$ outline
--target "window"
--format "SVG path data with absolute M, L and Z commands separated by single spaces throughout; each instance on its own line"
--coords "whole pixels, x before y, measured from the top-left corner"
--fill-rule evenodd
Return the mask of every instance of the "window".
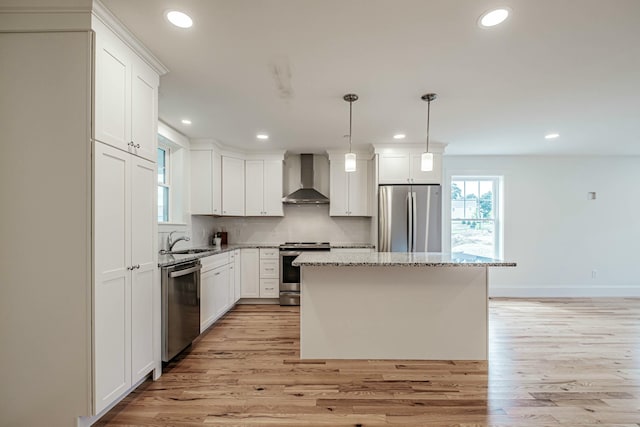
M 163 147 L 158 147 L 158 159 L 157 163 L 158 171 L 158 222 L 169 222 L 170 191 L 169 178 L 169 165 L 170 149 Z
M 469 177 L 453 176 L 451 183 L 451 252 L 459 252 L 492 258 L 502 258 L 500 219 L 499 218 L 499 198 L 501 177 Z

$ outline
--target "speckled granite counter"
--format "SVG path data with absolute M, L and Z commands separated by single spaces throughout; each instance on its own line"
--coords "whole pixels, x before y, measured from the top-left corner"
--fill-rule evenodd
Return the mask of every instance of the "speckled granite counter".
M 355 248 L 353 249 L 366 248 L 370 249 L 375 248 L 375 245 L 368 243 L 332 243 L 330 244 L 331 248 L 348 249 Z
M 209 251 L 191 254 L 162 254 L 158 256 L 158 267 L 164 267 L 209 256 L 223 253 L 235 250 L 235 249 L 252 248 L 278 248 L 280 244 L 278 243 L 246 243 L 244 244 L 238 244 L 224 245 L 220 248 L 212 246 L 206 246 L 192 249 L 209 249 Z
M 292 266 L 326 266 L 343 267 L 366 266 L 396 266 L 419 267 L 515 267 L 517 263 L 498 260 L 460 253 L 415 253 L 393 252 L 352 253 L 306 252 L 299 256 L 293 261 Z

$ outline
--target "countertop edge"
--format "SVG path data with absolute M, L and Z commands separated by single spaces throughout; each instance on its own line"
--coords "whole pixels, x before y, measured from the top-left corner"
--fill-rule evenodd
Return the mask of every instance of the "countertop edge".
M 212 246 L 202 246 L 188 249 L 210 249 L 210 251 L 192 254 L 180 254 L 170 255 L 172 254 L 159 255 L 158 262 L 158 268 L 166 267 L 215 255 L 221 254 L 239 249 L 266 248 L 279 248 L 279 244 L 270 244 L 249 243 L 245 244 L 235 244 L 225 245 L 219 248 Z
M 485 263 L 463 262 L 303 262 L 293 261 L 292 266 L 309 267 L 384 267 L 388 266 L 407 267 L 517 267 L 516 263 L 510 262 L 498 263 L 500 262 Z

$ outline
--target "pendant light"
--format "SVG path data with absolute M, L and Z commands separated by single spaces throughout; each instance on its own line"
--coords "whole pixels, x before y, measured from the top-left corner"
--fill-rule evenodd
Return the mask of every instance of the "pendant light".
M 421 160 L 421 171 L 433 171 L 433 154 L 429 152 L 429 136 L 430 114 L 430 103 L 438 97 L 435 93 L 429 93 L 422 96 L 421 99 L 427 102 L 428 106 L 427 111 L 427 122 L 426 145 L 426 152 L 422 153 Z
M 352 152 L 352 103 L 358 100 L 358 96 L 355 94 L 347 94 L 342 98 L 349 103 L 349 153 L 345 153 L 345 172 L 356 172 L 356 154 Z

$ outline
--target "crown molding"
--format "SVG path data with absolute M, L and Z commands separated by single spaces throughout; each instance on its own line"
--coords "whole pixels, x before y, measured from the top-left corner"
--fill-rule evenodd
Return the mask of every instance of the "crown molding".
M 148 50 L 118 18 L 98 0 L 94 0 L 92 11 L 93 16 L 98 19 L 111 30 L 128 46 L 132 49 L 151 67 L 161 76 L 167 73 L 168 69 L 152 52 Z

